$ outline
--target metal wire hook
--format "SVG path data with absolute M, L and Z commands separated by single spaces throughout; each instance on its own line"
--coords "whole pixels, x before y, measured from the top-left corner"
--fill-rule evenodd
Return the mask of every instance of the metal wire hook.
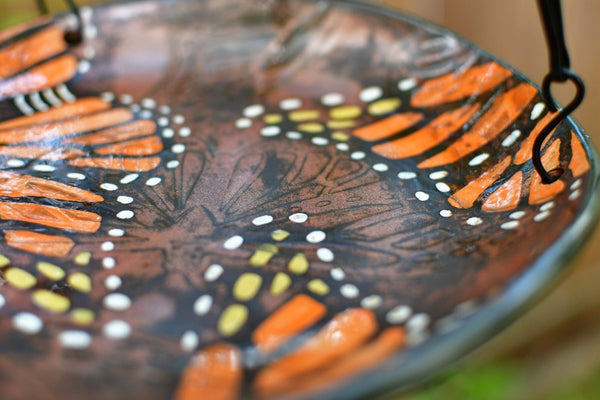
M 72 44 L 76 44 L 80 43 L 83 39 L 83 23 L 79 8 L 76 4 L 74 0 L 65 0 L 68 6 L 72 13 L 76 16 L 77 22 L 77 28 L 73 30 L 67 31 L 65 34 L 65 39 L 68 43 Z M 45 0 L 37 0 L 37 4 L 39 11 L 43 16 L 49 13 L 49 9 L 48 8 Z

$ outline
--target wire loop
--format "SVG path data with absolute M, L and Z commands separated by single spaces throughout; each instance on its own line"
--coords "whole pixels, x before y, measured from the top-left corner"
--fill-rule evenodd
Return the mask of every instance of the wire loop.
M 83 23 L 79 8 L 74 0 L 65 0 L 65 2 L 68 6 L 71 12 L 75 15 L 77 22 L 77 26 L 75 29 L 67 31 L 65 34 L 65 39 L 68 43 L 72 44 L 76 44 L 80 43 L 83 39 Z M 49 14 L 49 10 L 45 0 L 37 0 L 37 4 L 40 14 L 44 15 Z

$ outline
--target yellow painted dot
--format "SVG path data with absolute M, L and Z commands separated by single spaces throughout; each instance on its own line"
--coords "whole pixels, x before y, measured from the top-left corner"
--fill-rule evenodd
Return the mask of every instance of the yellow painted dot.
M 351 128 L 355 126 L 355 121 L 353 120 L 331 120 L 333 121 L 328 121 L 327 124 L 328 128 L 333 129 L 342 129 Z
M 245 323 L 247 319 L 248 315 L 248 309 L 243 305 L 238 304 L 234 304 L 227 307 L 222 314 L 218 322 L 218 331 L 224 336 L 228 337 L 233 335 L 237 333 Z
M 0 255 L 0 268 L 3 268 L 9 265 L 10 265 L 11 262 L 9 258 L 1 254 Z
M 385 99 L 379 100 L 369 105 L 368 110 L 369 114 L 374 115 L 383 115 L 394 111 L 399 108 L 401 104 L 401 100 L 397 98 L 389 98 Z
M 238 279 L 234 285 L 233 289 L 233 293 L 235 298 L 241 301 L 247 301 L 253 298 L 258 292 L 261 286 L 262 282 L 262 278 L 260 275 L 252 273 L 243 273 Z
M 5 278 L 7 282 L 18 289 L 23 290 L 28 289 L 34 286 L 37 282 L 36 278 L 33 275 L 26 271 L 18 268 L 11 268 L 5 272 Z
M 289 118 L 291 121 L 298 122 L 313 120 L 319 118 L 320 114 L 321 113 L 317 110 L 296 110 L 298 111 L 293 111 L 289 113 Z
M 349 105 L 343 106 L 336 107 L 330 110 L 330 115 L 332 119 L 344 120 L 357 118 L 361 115 L 362 111 L 361 107 L 356 105 Z
M 289 261 L 288 267 L 291 272 L 295 274 L 303 274 L 307 271 L 309 267 L 309 263 L 306 257 L 303 253 L 298 253 Z
M 66 275 L 63 269 L 53 264 L 46 262 L 37 262 L 37 270 L 49 279 L 54 281 L 58 281 L 63 279 Z
M 277 296 L 283 293 L 290 287 L 291 283 L 291 279 L 286 273 L 278 272 L 275 276 L 272 282 L 270 290 L 271 294 Z
M 324 126 L 322 124 L 318 123 L 305 123 L 297 125 L 297 129 L 303 132 L 310 133 L 319 133 L 323 131 L 324 130 Z
M 289 232 L 284 230 L 278 229 L 278 230 L 273 231 L 271 235 L 272 239 L 279 242 L 285 240 L 290 234 Z
M 332 138 L 333 139 L 337 141 L 346 141 L 349 139 L 349 135 L 343 132 L 333 132 L 331 136 Z
M 278 114 L 268 114 L 264 116 L 264 122 L 268 124 L 275 124 L 280 123 L 283 119 L 282 115 Z
M 79 309 L 74 309 L 71 313 L 71 317 L 73 321 L 77 324 L 82 325 L 88 325 L 92 323 L 94 321 L 95 317 L 95 313 L 92 311 L 88 309 L 78 308 Z
M 41 290 L 37 290 L 33 293 L 32 298 L 33 302 L 40 307 L 52 312 L 57 313 L 64 313 L 69 309 L 70 305 L 70 300 L 65 297 L 55 293 L 48 290 L 43 289 Z
M 274 255 L 278 253 L 278 250 L 276 246 L 272 244 L 264 244 L 259 247 L 251 257 L 249 261 L 250 265 L 257 267 L 260 267 L 266 265 Z
M 89 252 L 81 252 L 77 254 L 74 259 L 75 263 L 79 265 L 88 265 L 90 261 L 91 257 L 91 253 Z
M 90 277 L 85 274 L 81 273 L 74 273 L 69 276 L 67 280 L 68 284 L 75 289 L 81 292 L 87 293 L 91 291 L 92 285 Z
M 326 295 L 329 293 L 330 289 L 328 285 L 323 281 L 320 279 L 314 279 L 310 281 L 309 281 L 307 285 L 308 289 L 314 293 L 320 295 Z

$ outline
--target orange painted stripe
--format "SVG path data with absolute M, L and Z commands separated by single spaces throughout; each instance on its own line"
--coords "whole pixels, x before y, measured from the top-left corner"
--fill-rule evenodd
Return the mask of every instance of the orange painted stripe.
M 46 124 L 51 122 L 55 122 L 105 110 L 109 108 L 111 104 L 99 98 L 92 97 L 77 100 L 72 103 L 67 103 L 44 112 L 37 112 L 32 115 L 20 117 L 0 123 L 0 131 L 22 127 L 33 125 Z
M 535 170 L 531 183 L 529 199 L 529 204 L 533 205 L 547 202 L 553 198 L 564 189 L 565 185 L 561 180 L 556 181 L 550 184 L 543 184 L 540 176 Z M 547 149 L 541 159 L 546 170 L 550 171 L 560 166 L 560 140 L 556 139 Z
M 537 92 L 536 88 L 529 84 L 523 83 L 508 91 L 499 96 L 493 103 L 489 110 L 476 122 L 472 128 L 453 143 L 445 150 L 419 164 L 419 168 L 430 168 L 452 163 L 475 151 L 482 146 L 486 144 L 497 136 L 513 122 L 523 111 L 535 96 Z
M 126 124 L 106 129 L 95 133 L 73 138 L 69 138 L 64 141 L 66 143 L 81 145 L 95 145 L 113 143 L 148 135 L 155 133 L 156 129 L 156 125 L 153 121 L 147 120 L 137 120 Z
M 234 400 L 238 399 L 243 376 L 241 353 L 237 348 L 228 344 L 215 344 L 194 356 L 184 371 L 175 395 L 175 400 Z
M 5 81 L 0 82 L 0 100 L 6 98 L 38 91 L 56 86 L 69 80 L 75 75 L 77 66 L 77 60 L 75 56 L 68 54 L 54 59 Z
M 516 208 L 520 202 L 521 196 L 523 176 L 522 171 L 518 171 L 512 177 L 489 196 L 482 206 L 482 211 L 495 212 L 508 211 Z
M 415 92 L 411 99 L 411 105 L 414 107 L 430 107 L 484 93 L 494 88 L 511 76 L 512 72 L 494 62 L 489 63 L 469 68 L 468 70 L 458 73 L 450 73 L 430 80 L 424 83 L 419 90 Z
M 108 157 L 106 158 L 82 158 L 69 161 L 69 165 L 80 167 L 88 167 L 108 169 L 132 172 L 146 172 L 154 169 L 159 165 L 161 160 L 159 157 L 131 158 Z
M 97 214 L 85 211 L 74 210 L 36 204 L 7 202 L 0 202 L 0 218 L 8 220 L 12 220 L 33 223 L 50 227 L 88 233 L 96 232 L 100 228 L 101 217 Z
M 113 154 L 111 155 L 136 156 L 154 155 L 163 150 L 162 140 L 157 136 L 152 136 L 146 138 L 114 144 L 93 150 L 98 154 L 105 155 Z
M 297 377 L 327 366 L 344 356 L 349 354 L 361 346 L 375 334 L 378 327 L 374 314 L 370 311 L 365 309 L 350 309 L 337 315 L 321 330 L 296 351 L 274 362 L 262 370 L 255 378 L 254 387 L 257 393 L 261 396 L 267 397 L 273 395 L 276 389 L 292 384 Z
M 36 146 L 0 146 L 0 156 L 45 160 L 54 161 L 72 159 L 84 155 L 85 153 L 79 149 Z
M 52 57 L 66 50 L 67 45 L 64 39 L 64 32 L 56 26 L 51 26 L 32 35 L 14 43 L 0 50 L 0 79 L 5 79 L 44 60 Z
M 368 125 L 354 130 L 353 135 L 365 141 L 375 141 L 383 139 L 409 128 L 421 120 L 424 116 L 420 113 L 408 112 L 401 114 L 396 114 Z
M 22 175 L 5 171 L 0 171 L 0 196 L 15 197 L 38 197 L 77 202 L 101 202 L 104 200 L 102 197 L 82 189 L 49 180 L 26 175 Z
M 0 132 L 0 143 L 7 144 L 33 142 L 59 138 L 79 133 L 103 128 L 128 121 L 133 118 L 132 112 L 127 109 L 121 108 L 117 108 L 90 115 L 63 121 L 54 124 L 21 128 Z
M 277 348 L 291 337 L 307 329 L 312 326 L 325 316 L 327 309 L 323 304 L 304 294 L 299 294 L 294 297 L 285 304 L 264 321 L 253 333 L 252 338 L 255 345 L 262 350 L 267 351 L 271 351 Z
M 493 166 L 484 173 L 448 198 L 448 201 L 453 207 L 465 209 L 471 208 L 475 202 L 484 191 L 493 184 L 508 167 L 511 161 L 511 157 L 509 155 L 500 162 Z
M 574 177 L 578 177 L 582 175 L 590 169 L 590 164 L 586 153 L 581 142 L 572 130 L 571 132 L 571 143 L 572 157 L 569 166 L 571 170 Z
M 63 257 L 67 255 L 74 246 L 74 242 L 70 239 L 65 237 L 49 235 L 33 232 L 18 230 L 7 230 L 5 233 L 5 239 L 8 246 L 21 250 L 33 253 L 54 257 Z
M 418 155 L 440 144 L 469 121 L 474 114 L 479 110 L 480 104 L 472 104 L 474 105 L 464 107 L 444 113 L 433 120 L 430 124 L 415 132 L 405 137 L 386 143 L 375 146 L 371 149 L 376 153 L 390 159 L 400 159 Z
M 547 125 L 556 114 L 557 113 L 547 113 L 536 125 L 528 137 L 524 139 L 519 150 L 515 156 L 514 162 L 517 166 L 525 163 L 531 159 L 534 142 L 541 132 L 543 128 Z M 545 140 L 543 146 L 545 145 L 552 135 L 549 135 Z
M 43 25 L 51 21 L 51 17 L 40 17 L 35 20 L 20 24 L 13 27 L 7 28 L 0 31 L 0 43 L 8 40 L 14 37 L 27 31 Z

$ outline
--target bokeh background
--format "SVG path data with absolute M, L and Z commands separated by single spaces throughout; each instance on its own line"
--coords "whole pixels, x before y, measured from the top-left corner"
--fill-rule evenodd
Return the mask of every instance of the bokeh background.
M 447 370 L 431 383 L 408 394 L 393 396 L 394 400 L 591 400 L 600 399 L 600 229 L 596 232 L 563 278 L 548 294 L 517 321 L 491 341 Z M 398 9 L 446 27 L 509 63 L 536 82 L 541 82 L 548 69 L 548 59 L 546 46 L 535 0 L 374 0 L 373 2 Z M 600 0 L 563 0 L 564 25 L 573 69 L 583 77 L 587 87 L 586 99 L 575 115 L 596 144 L 600 146 L 600 114 L 597 110 L 600 98 Z M 35 0 L 0 0 L 0 29 L 36 17 Z M 552 90 L 563 103 L 568 102 L 573 92 L 570 88 L 558 86 Z M 53 11 L 65 10 L 64 0 L 50 0 L 46 2 Z M 77 0 L 78 4 L 96 4 L 107 0 Z

